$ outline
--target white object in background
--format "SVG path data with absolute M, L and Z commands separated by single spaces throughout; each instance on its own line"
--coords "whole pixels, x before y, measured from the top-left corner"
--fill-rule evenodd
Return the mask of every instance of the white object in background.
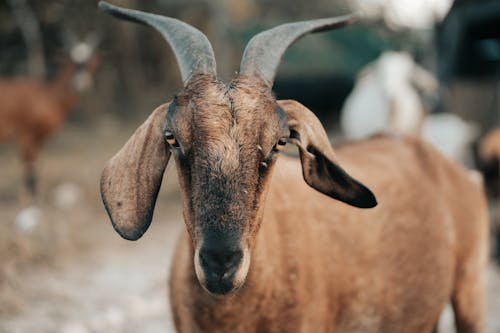
M 74 322 L 75 323 L 68 323 L 63 326 L 60 332 L 63 333 L 91 333 L 83 324 Z
M 64 210 L 68 210 L 73 208 L 80 201 L 82 197 L 82 192 L 80 186 L 74 183 L 67 182 L 62 184 L 61 184 L 56 187 L 53 192 L 53 196 L 54 204 L 57 208 Z
M 466 162 L 469 157 L 468 154 L 470 146 L 479 134 L 479 128 L 472 123 L 465 121 L 455 114 L 447 113 L 440 113 L 427 116 L 422 127 L 422 137 L 440 150 L 445 155 L 459 162 Z
M 345 136 L 349 139 L 363 139 L 380 132 L 418 135 L 425 113 L 423 104 L 416 88 L 428 94 L 437 94 L 438 84 L 434 77 L 428 72 L 416 64 L 408 53 L 402 52 L 385 52 L 375 61 L 364 68 L 360 74 L 353 90 L 346 100 L 341 113 L 341 126 Z
M 15 219 L 15 225 L 18 230 L 26 233 L 31 232 L 38 226 L 41 221 L 42 217 L 42 213 L 41 209 L 35 206 L 29 206 L 31 207 L 25 208 L 18 213 Z

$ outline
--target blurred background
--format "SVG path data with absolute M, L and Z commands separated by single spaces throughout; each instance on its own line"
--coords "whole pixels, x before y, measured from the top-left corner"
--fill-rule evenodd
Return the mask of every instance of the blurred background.
M 97 10 L 97 1 L 0 0 L 0 332 L 164 332 L 173 330 L 166 296 L 166 278 L 176 236 L 183 225 L 179 203 L 177 179 L 173 165 L 169 166 L 150 231 L 138 242 L 126 242 L 113 231 L 100 201 L 98 182 L 103 165 L 124 143 L 155 107 L 171 99 L 182 88 L 179 70 L 172 52 L 159 34 L 149 28 L 116 20 Z M 363 12 L 364 17 L 358 24 L 333 32 L 311 35 L 296 43 L 284 56 L 273 88 L 279 99 L 292 98 L 302 102 L 319 116 L 335 143 L 366 137 L 378 131 L 419 135 L 430 141 L 451 158 L 484 173 L 491 205 L 492 237 L 492 262 L 488 270 L 488 332 L 500 333 L 500 274 L 494 259 L 498 235 L 497 203 L 499 190 L 500 131 L 495 131 L 500 124 L 500 0 L 314 0 L 304 1 L 266 0 L 113 0 L 114 4 L 175 17 L 196 27 L 207 35 L 215 50 L 220 78 L 227 82 L 236 72 L 246 43 L 256 33 L 285 22 L 346 14 L 355 10 Z M 443 315 L 442 332 L 453 332 L 449 311 Z

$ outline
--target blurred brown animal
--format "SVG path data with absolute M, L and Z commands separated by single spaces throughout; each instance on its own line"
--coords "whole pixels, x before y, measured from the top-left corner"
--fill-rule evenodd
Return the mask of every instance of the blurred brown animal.
M 492 196 L 497 197 L 500 191 L 500 172 L 499 168 L 500 156 L 500 128 L 495 128 L 484 135 L 477 143 L 475 148 L 476 162 L 477 165 L 485 177 L 487 184 L 486 184 Z
M 29 78 L 17 78 L 0 80 L 0 135 L 0 141 L 16 141 L 19 149 L 25 172 L 25 186 L 32 197 L 36 191 L 35 162 L 45 141 L 55 133 L 71 110 L 78 104 L 79 86 L 83 87 L 95 72 L 98 64 L 98 59 L 96 55 L 91 55 L 84 63 L 78 64 L 69 58 L 59 71 L 56 77 L 50 81 L 42 81 Z
M 496 260 L 500 263 L 500 196 L 500 144 L 500 128 L 495 128 L 487 133 L 484 137 L 479 140 L 475 148 L 476 162 L 478 168 L 482 173 L 484 177 L 489 196 L 495 203 L 495 211 L 496 209 L 494 225 L 495 227 L 496 247 L 494 251 Z
M 101 7 L 119 17 L 152 25 L 164 35 L 176 54 L 185 86 L 173 101 L 158 107 L 106 166 L 101 177 L 101 191 L 104 203 L 116 231 L 126 239 L 137 240 L 148 228 L 165 168 L 171 156 L 175 159 L 180 182 L 186 231 L 179 240 L 171 270 L 170 295 L 176 329 L 183 332 L 432 332 L 446 303 L 451 300 L 455 311 L 458 332 L 484 332 L 484 270 L 487 259 L 488 232 L 486 204 L 480 181 L 460 166 L 445 158 L 429 145 L 416 139 L 378 137 L 339 148 L 334 153 L 324 129 L 313 113 L 296 101 L 276 101 L 271 88 L 281 56 L 294 41 L 309 32 L 331 29 L 351 23 L 353 16 L 301 22 L 279 26 L 256 35 L 246 47 L 238 75 L 227 85 L 217 79 L 213 52 L 207 38 L 194 28 L 174 19 L 121 8 L 101 2 Z M 298 146 L 301 160 L 278 155 L 288 140 Z M 377 194 L 379 204 L 376 208 L 364 210 L 351 207 L 371 208 L 378 204 L 372 191 L 345 172 L 339 162 Z

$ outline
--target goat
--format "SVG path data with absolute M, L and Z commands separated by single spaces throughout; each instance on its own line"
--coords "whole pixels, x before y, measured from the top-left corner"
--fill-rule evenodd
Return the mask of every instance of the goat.
M 378 132 L 384 132 L 420 136 L 431 143 L 447 156 L 460 162 L 467 163 L 470 159 L 469 153 L 471 144 L 478 134 L 476 126 L 451 113 L 428 114 L 425 109 L 423 100 L 420 96 L 420 91 L 433 99 L 437 97 L 438 83 L 432 74 L 414 62 L 410 55 L 404 52 L 386 52 L 373 63 L 368 65 L 360 74 L 354 89 L 345 102 L 341 114 L 341 127 L 347 139 L 359 139 L 366 138 Z
M 475 157 L 477 166 L 484 176 L 488 190 L 493 197 L 498 197 L 500 188 L 500 171 L 499 167 L 500 157 L 500 128 L 494 128 L 488 132 L 481 138 L 477 142 L 474 148 Z
M 341 126 L 344 133 L 349 139 L 361 139 L 382 131 L 393 132 L 401 134 L 419 134 L 426 112 L 416 87 L 431 95 L 437 91 L 438 84 L 432 75 L 423 68 L 417 65 L 408 53 L 402 52 L 386 52 L 375 61 L 364 68 L 360 74 L 353 90 L 346 100 L 341 112 Z
M 78 94 L 87 88 L 98 64 L 98 59 L 89 44 L 75 44 L 71 51 L 71 56 L 61 68 L 55 78 L 50 81 L 44 81 L 28 78 L 17 78 L 0 80 L 0 93 L 2 97 L 0 101 L 0 141 L 16 141 L 18 145 L 25 172 L 25 187 L 32 198 L 36 192 L 35 161 L 45 141 L 58 129 L 70 110 L 74 108 L 78 101 Z
M 104 168 L 100 182 L 102 200 L 115 230 L 125 239 L 137 241 L 149 227 L 165 168 L 171 156 L 175 161 L 180 183 L 186 229 L 178 240 L 170 275 L 170 297 L 176 329 L 183 332 L 431 332 L 448 300 L 452 300 L 459 332 L 483 332 L 484 297 L 483 272 L 487 257 L 487 222 L 486 205 L 480 182 L 472 180 L 465 169 L 444 157 L 429 145 L 416 139 L 381 136 L 339 148 L 335 153 L 320 122 L 310 110 L 293 100 L 277 101 L 272 93 L 273 80 L 282 55 L 293 42 L 308 33 L 341 27 L 354 21 L 353 15 L 285 24 L 263 32 L 253 37 L 245 49 L 238 74 L 228 85 L 217 80 L 214 55 L 208 39 L 197 29 L 176 19 L 123 8 L 100 2 L 101 8 L 117 17 L 149 25 L 160 31 L 173 49 L 180 68 L 184 87 L 171 101 L 157 108 Z M 288 141 L 299 147 L 300 159 L 278 155 Z M 360 182 L 338 165 L 340 161 Z
M 500 128 L 495 128 L 487 132 L 477 143 L 475 147 L 475 157 L 477 166 L 485 178 L 486 187 L 490 197 L 495 203 L 495 219 L 494 223 L 495 227 L 496 244 L 495 255 L 496 259 L 500 264 L 500 205 L 499 201 L 500 191 L 500 171 L 499 167 L 500 157 Z

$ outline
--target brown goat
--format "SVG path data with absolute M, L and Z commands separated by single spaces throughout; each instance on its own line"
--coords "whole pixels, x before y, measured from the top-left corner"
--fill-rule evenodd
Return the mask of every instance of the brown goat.
M 484 307 L 483 273 L 487 257 L 487 213 L 482 187 L 466 170 L 447 159 L 430 146 L 416 139 L 379 137 L 342 147 L 334 153 L 323 127 L 311 111 L 294 101 L 276 101 L 271 90 L 279 59 L 292 42 L 308 32 L 325 30 L 348 24 L 353 17 L 317 20 L 283 25 L 255 36 L 245 50 L 239 74 L 227 85 L 217 80 L 213 53 L 206 37 L 194 28 L 174 19 L 121 8 L 101 2 L 101 7 L 119 17 L 152 25 L 164 34 L 177 56 L 185 86 L 172 102 L 158 107 L 106 166 L 101 179 L 101 191 L 106 209 L 117 232 L 126 239 L 137 240 L 149 225 L 164 171 L 171 154 L 175 160 L 180 181 L 186 230 L 179 240 L 171 270 L 170 293 L 175 325 L 180 332 L 432 332 L 447 301 L 452 300 L 459 332 L 482 332 Z M 299 147 L 300 160 L 277 154 L 288 140 Z M 378 204 L 371 191 L 344 171 L 337 161 L 376 192 L 379 204 L 375 209 L 363 210 L 351 207 L 371 208 Z
M 478 142 L 476 149 L 476 161 L 480 170 L 481 170 L 485 177 L 487 182 L 491 180 L 491 183 L 486 185 L 493 187 L 490 189 L 492 196 L 498 196 L 500 191 L 500 171 L 499 167 L 500 159 L 500 128 L 495 128 L 484 135 Z
M 477 165 L 483 174 L 490 198 L 495 201 L 495 228 L 496 244 L 495 255 L 496 259 L 500 264 L 500 198 L 499 200 L 500 192 L 500 128 L 495 128 L 487 133 L 478 143 L 476 149 L 476 159 Z
M 78 65 L 69 59 L 59 72 L 55 79 L 47 82 L 28 78 L 20 78 L 0 80 L 0 131 L 0 141 L 17 141 L 25 172 L 25 185 L 32 196 L 36 193 L 35 169 L 35 162 L 40 150 L 45 142 L 59 127 L 70 110 L 74 108 L 78 100 L 78 92 L 75 87 L 74 81 L 76 73 L 94 73 L 97 65 L 97 57 L 93 56 L 83 65 Z

